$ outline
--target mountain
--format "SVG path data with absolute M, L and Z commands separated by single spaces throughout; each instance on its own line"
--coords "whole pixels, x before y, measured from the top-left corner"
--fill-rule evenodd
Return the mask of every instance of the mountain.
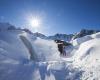
M 70 41 L 75 39 L 78 38 L 85 37 L 83 36 L 94 34 L 100 32 L 100 30 L 92 30 L 82 29 L 81 31 L 75 34 L 71 34 L 67 35 L 68 34 L 62 34 L 58 33 L 54 35 L 50 36 L 46 36 L 43 34 L 36 32 L 38 33 L 34 33 L 34 36 L 39 37 L 43 39 L 47 39 L 56 40 L 62 40 L 70 42 Z
M 44 34 L 37 32 L 35 33 L 33 33 L 33 35 L 42 39 L 46 39 L 55 40 L 59 40 L 70 41 L 72 39 L 73 35 L 73 34 L 68 35 L 66 34 L 58 34 L 60 33 L 50 36 L 45 36 Z
M 60 40 L 69 41 L 72 39 L 73 35 L 74 34 L 68 34 L 70 35 L 64 34 L 58 34 L 60 33 L 56 34 L 52 36 L 48 36 L 48 39 L 56 40 Z
M 32 34 L 36 37 L 38 37 L 42 39 L 46 39 L 55 40 L 59 40 L 70 41 L 73 36 L 71 33 L 71 35 L 61 34 L 56 34 L 52 36 L 46 36 L 43 34 L 38 32 L 34 33 L 30 31 L 31 30 L 24 28 L 26 29 L 17 28 L 9 23 L 0 23 L 0 31 L 11 30 L 19 30 L 27 32 L 27 33 Z
M 43 34 L 38 32 L 37 32 L 32 34 L 36 37 L 38 37 L 44 39 L 46 39 L 48 37 Z
M 75 39 L 78 38 L 84 37 L 84 36 L 93 34 L 99 32 L 100 32 L 100 30 L 91 30 L 83 29 L 79 32 L 74 34 L 67 34 L 69 35 L 65 34 L 62 34 L 58 33 L 54 35 L 50 36 L 47 36 L 43 34 L 38 32 L 34 33 L 30 31 L 31 30 L 24 28 L 26 29 L 23 29 L 17 28 L 9 23 L 0 23 L 0 31 L 9 30 L 20 30 L 30 33 L 28 34 L 32 34 L 36 37 L 40 37 L 38 38 L 44 39 L 57 40 L 62 40 L 70 42 L 70 41 Z M 2 28 L 2 26 L 3 26 L 3 27 Z
M 82 29 L 81 31 L 75 34 L 74 35 L 72 39 L 80 38 L 85 36 L 88 35 L 94 34 L 98 32 L 100 32 L 100 30 L 92 30 Z
M 16 29 L 15 26 L 12 25 L 8 23 L 0 23 L 0 31 L 9 30 L 15 30 Z
M 69 42 L 72 40 L 75 40 L 73 39 L 84 37 L 84 36 L 94 34 L 100 32 L 100 30 L 91 30 L 83 29 L 79 32 L 74 34 L 68 34 L 70 35 L 64 34 L 62 34 L 58 33 L 54 35 L 50 36 L 45 36 L 44 34 L 36 32 L 37 33 L 33 33 L 34 36 L 44 39 L 57 40 L 63 40 Z

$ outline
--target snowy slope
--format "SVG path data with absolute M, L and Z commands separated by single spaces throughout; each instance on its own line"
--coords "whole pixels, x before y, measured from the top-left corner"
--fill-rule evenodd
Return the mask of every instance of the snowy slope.
M 59 54 L 58 49 L 57 51 L 57 46 L 55 42 L 51 40 L 45 40 L 38 38 L 34 37 L 34 36 L 29 34 L 24 31 L 19 30 L 9 31 L 8 30 L 6 31 L 0 32 L 0 80 L 60 80 L 73 79 L 71 80 L 79 79 L 81 75 L 80 76 L 81 71 L 75 68 L 74 70 L 70 64 L 72 63 L 65 61 L 61 60 Z M 29 50 L 34 50 L 35 59 L 34 56 L 31 61 L 30 59 L 30 55 Z M 24 36 L 24 38 L 19 37 L 21 36 Z M 29 49 L 32 47 L 34 49 Z
M 1 31 L 0 32 L 0 80 L 99 80 L 100 72 L 100 33 L 95 33 L 97 34 L 90 35 L 75 39 L 76 40 L 71 41 L 73 45 L 74 46 L 69 46 L 65 48 L 67 53 L 71 54 L 71 56 L 63 57 L 61 57 L 57 47 L 57 44 L 52 40 L 50 40 L 38 38 L 32 34 L 27 32 L 28 31 L 23 30 L 19 29 L 21 30 L 13 29 L 15 30 L 8 30 L 8 25 L 6 25 L 6 27 Z M 3 26 L 5 25 L 1 25 L 1 29 Z
M 1 44 L 0 47 L 1 47 L 1 51 L 4 50 L 8 53 L 2 53 L 5 54 L 12 56 L 16 56 L 14 57 L 19 58 L 19 56 L 20 56 L 22 60 L 22 56 L 24 59 L 26 55 L 26 57 L 30 55 L 29 51 L 31 47 L 35 49 L 33 49 L 34 53 L 33 54 L 38 57 L 36 58 L 39 60 L 46 60 L 57 59 L 52 56 L 55 56 L 56 56 L 58 60 L 58 57 L 61 58 L 57 55 L 61 54 L 58 52 L 57 45 L 54 41 L 51 40 L 47 41 L 49 40 L 45 40 L 38 38 L 35 37 L 30 34 L 27 33 L 23 31 L 17 30 L 13 30 L 15 31 L 6 31 L 0 32 L 0 40 Z M 21 38 L 22 36 L 26 38 L 25 39 L 28 41 L 24 42 Z M 50 54 L 51 56 L 49 56 Z M 56 54 L 53 54 L 54 53 Z
M 80 45 L 76 45 L 79 46 L 79 47 L 74 54 L 73 58 L 74 60 L 73 64 L 76 68 L 77 67 L 81 68 L 84 72 L 82 76 L 82 80 L 99 80 L 100 78 L 100 36 L 99 38 L 100 34 L 100 33 L 97 33 L 89 36 L 94 39 L 87 39 L 87 37 L 84 37 L 85 41 L 86 42 L 83 41 Z M 81 38 L 80 39 L 81 41 Z
M 71 43 L 75 46 L 77 46 L 84 42 L 92 39 L 93 38 L 89 35 L 86 36 L 72 40 Z
M 9 57 L 11 57 L 18 60 L 21 59 L 26 58 L 28 56 L 28 52 L 24 45 L 23 44 L 21 40 L 20 40 L 18 35 L 23 32 L 20 31 L 2 31 L 4 32 L 0 32 L 0 50 L 1 48 L 0 53 L 3 53 L 0 55 L 5 55 Z M 3 50 L 3 51 L 2 52 L 2 50 Z
M 38 38 L 37 38 L 33 35 L 26 32 L 22 30 L 10 30 L 6 29 L 2 31 L 0 31 L 0 80 L 63 80 L 70 79 L 75 80 L 80 79 L 81 74 L 80 76 L 81 71 L 79 69 L 75 68 L 75 69 L 71 66 L 71 62 L 67 61 L 65 61 L 58 55 L 60 54 L 58 50 L 57 45 L 53 40 L 46 40 Z

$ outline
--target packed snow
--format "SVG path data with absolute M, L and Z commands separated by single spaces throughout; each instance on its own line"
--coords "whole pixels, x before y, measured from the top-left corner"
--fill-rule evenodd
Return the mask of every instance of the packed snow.
M 58 50 L 57 44 L 52 40 L 50 40 L 38 38 L 37 37 L 22 30 L 7 30 L 3 31 L 0 31 L 0 80 L 99 80 L 100 72 L 100 33 L 98 33 L 91 35 L 86 36 L 81 38 L 77 38 L 70 42 L 74 45 L 72 46 L 66 46 L 65 50 L 67 55 L 65 57 L 61 56 L 60 57 L 60 53 Z

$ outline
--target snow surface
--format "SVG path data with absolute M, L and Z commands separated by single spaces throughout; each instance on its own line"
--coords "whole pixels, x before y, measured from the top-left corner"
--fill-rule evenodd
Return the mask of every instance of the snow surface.
M 92 36 L 92 38 L 100 38 L 100 32 L 97 33 L 90 36 Z
M 95 80 L 93 79 L 98 80 L 100 79 L 100 39 L 93 39 L 91 40 L 90 40 L 81 44 L 79 48 L 76 52 L 74 56 L 73 55 L 75 62 L 74 60 L 74 65 L 83 68 L 81 69 L 85 71 L 82 77 L 83 80 L 87 79 L 88 80 Z
M 75 68 L 75 70 L 70 64 L 72 63 L 68 61 L 64 61 L 59 55 L 60 54 L 58 50 L 57 45 L 53 40 L 45 40 L 38 38 L 37 38 L 32 35 L 20 30 L 15 30 L 13 31 L 4 31 L 0 32 L 0 80 L 60 80 L 73 79 L 71 80 L 79 79 L 81 75 L 80 76 L 81 71 Z M 34 51 L 33 52 L 33 56 L 35 56 L 35 58 L 32 58 L 30 61 L 30 50 Z M 24 38 L 22 41 L 21 36 L 24 36 Z M 31 48 L 33 49 L 30 49 Z
M 82 38 L 78 38 L 72 41 L 73 45 L 75 46 L 79 45 L 84 42 L 92 39 L 93 38 L 89 35 L 83 37 Z
M 52 40 L 48 40 L 37 38 L 31 34 L 28 33 L 22 30 L 15 30 L 9 31 L 5 30 L 0 32 L 0 80 L 100 80 L 99 75 L 100 77 L 100 37 L 100 33 L 98 33 L 80 38 L 76 39 L 73 41 L 72 42 L 73 46 L 69 46 L 65 48 L 67 53 L 72 56 L 61 57 L 57 47 L 57 44 Z
M 60 56 L 60 52 L 58 51 L 57 44 L 52 40 L 46 40 L 38 38 L 37 39 L 37 40 L 33 42 L 34 48 L 36 53 L 37 52 L 38 52 L 37 57 L 38 55 L 38 60 L 42 61 L 46 61 L 59 60 L 60 58 L 59 54 Z

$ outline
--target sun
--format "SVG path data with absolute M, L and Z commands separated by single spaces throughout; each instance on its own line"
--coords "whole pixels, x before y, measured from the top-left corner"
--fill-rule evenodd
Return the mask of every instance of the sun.
M 43 28 L 43 20 L 42 16 L 29 14 L 29 15 L 26 16 L 26 19 L 28 28 L 34 32 L 38 32 L 42 30 Z
M 30 21 L 30 25 L 35 28 L 35 27 L 39 27 L 41 23 L 40 19 L 38 18 L 32 18 Z

